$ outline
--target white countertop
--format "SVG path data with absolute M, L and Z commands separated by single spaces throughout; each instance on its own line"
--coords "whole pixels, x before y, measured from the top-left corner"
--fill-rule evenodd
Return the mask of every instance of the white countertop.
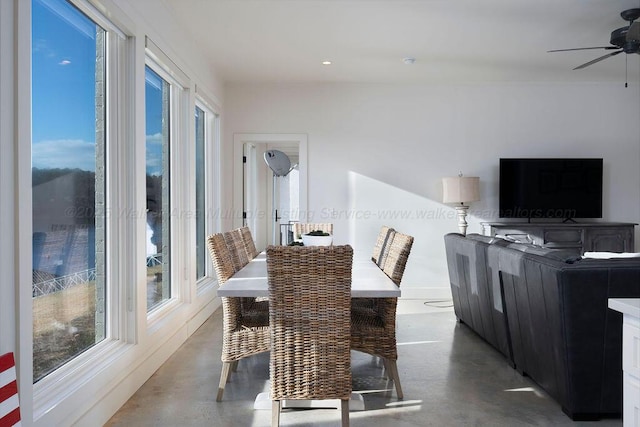
M 608 306 L 609 308 L 620 312 L 624 314 L 630 315 L 635 317 L 640 318 L 640 298 L 610 298 L 608 301 Z

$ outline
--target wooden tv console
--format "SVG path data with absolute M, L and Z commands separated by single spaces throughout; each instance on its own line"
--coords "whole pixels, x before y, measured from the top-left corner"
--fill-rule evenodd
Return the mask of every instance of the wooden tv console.
M 576 249 L 580 254 L 589 251 L 634 252 L 634 223 L 602 222 L 551 223 L 509 222 L 487 222 L 482 224 L 484 235 L 493 236 L 504 236 L 509 239 L 523 243 L 530 243 L 547 248 Z

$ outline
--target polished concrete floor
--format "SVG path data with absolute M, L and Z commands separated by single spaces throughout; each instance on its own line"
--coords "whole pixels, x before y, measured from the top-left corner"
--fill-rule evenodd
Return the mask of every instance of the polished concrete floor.
M 390 426 L 397 427 L 420 426 L 561 426 L 622 427 L 621 419 L 590 422 L 574 422 L 565 415 L 558 404 L 550 398 L 535 384 L 512 369 L 501 355 L 465 326 L 457 323 L 449 302 L 400 300 L 397 314 L 399 353 L 398 367 L 405 398 L 401 402 L 392 394 L 379 366 L 371 356 L 352 352 L 353 390 L 363 392 L 366 410 L 350 412 L 350 426 Z M 268 354 L 259 355 L 240 362 L 237 372 L 232 374 L 222 402 L 215 401 L 221 366 L 220 355 L 222 315 L 219 309 L 137 392 L 108 422 L 106 426 L 205 426 L 226 427 L 270 425 L 270 410 L 253 410 L 254 397 L 260 392 L 269 390 Z M 281 426 L 338 426 L 340 418 L 339 411 L 334 409 L 288 409 L 281 414 Z

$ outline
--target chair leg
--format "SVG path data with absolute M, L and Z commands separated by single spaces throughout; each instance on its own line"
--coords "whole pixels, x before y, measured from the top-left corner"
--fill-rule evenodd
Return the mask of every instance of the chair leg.
M 342 399 L 341 402 L 341 413 L 342 427 L 349 427 L 349 399 Z
M 403 400 L 403 395 L 402 388 L 400 382 L 397 366 L 396 360 L 385 359 L 386 363 L 385 364 L 388 368 L 389 376 L 393 381 L 396 391 L 398 399 Z
M 279 400 L 272 400 L 272 417 L 271 426 L 274 427 L 279 427 L 280 418 L 281 406 L 281 401 Z
M 228 379 L 232 363 L 235 363 L 233 362 L 223 362 L 222 370 L 220 379 L 218 392 L 217 394 L 216 401 L 220 402 L 222 399 L 226 383 Z
M 239 362 L 240 361 L 236 360 L 232 362 L 231 362 L 232 364 L 231 369 L 233 373 L 237 372 L 237 370 Z

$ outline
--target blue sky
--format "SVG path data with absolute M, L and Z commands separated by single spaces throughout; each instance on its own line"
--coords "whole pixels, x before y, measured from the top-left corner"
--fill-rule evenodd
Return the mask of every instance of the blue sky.
M 146 143 L 147 148 L 146 155 L 146 173 L 152 175 L 160 175 L 162 168 L 162 78 L 147 66 L 146 72 L 145 93 L 146 116 L 145 125 L 147 130 Z
M 96 24 L 64 0 L 32 0 L 32 133 L 33 145 L 32 166 L 39 168 L 76 168 L 95 171 L 95 69 L 96 47 Z M 161 95 L 147 82 L 146 90 L 153 89 L 146 96 L 148 108 L 147 121 L 147 173 L 160 174 L 161 144 L 157 143 L 161 130 Z

